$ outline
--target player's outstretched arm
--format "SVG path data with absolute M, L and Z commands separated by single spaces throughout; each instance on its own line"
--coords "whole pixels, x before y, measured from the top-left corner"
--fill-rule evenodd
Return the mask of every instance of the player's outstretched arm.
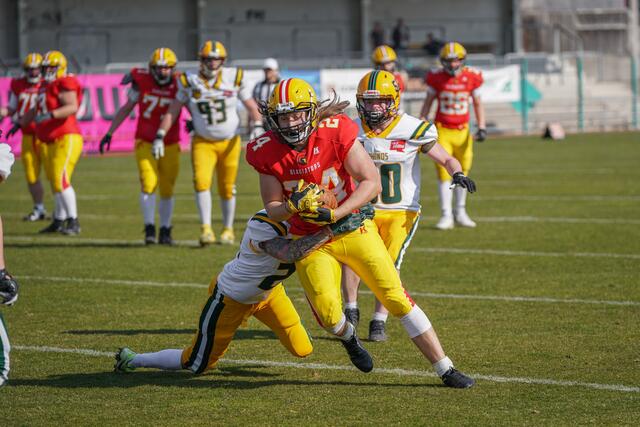
M 480 97 L 477 95 L 473 97 L 473 102 L 474 110 L 478 127 L 478 131 L 475 136 L 475 138 L 478 142 L 482 142 L 486 139 L 487 135 L 486 130 L 486 125 L 484 105 L 482 102 Z
M 158 134 L 162 133 L 162 138 L 164 137 L 171 127 L 177 118 L 182 107 L 183 107 L 184 103 L 177 99 L 173 99 L 162 119 L 160 125 L 158 129 Z
M 427 96 L 423 104 L 420 115 L 420 119 L 423 120 L 427 120 L 432 105 L 437 95 L 435 91 L 429 90 L 427 92 Z
M 100 142 L 99 150 L 100 150 L 101 155 L 105 150 L 109 152 L 110 148 L 111 139 L 113 134 L 119 127 L 129 115 L 136 105 L 137 101 L 129 99 L 123 106 L 119 108 L 111 123 L 111 124 L 107 132 L 103 137 Z

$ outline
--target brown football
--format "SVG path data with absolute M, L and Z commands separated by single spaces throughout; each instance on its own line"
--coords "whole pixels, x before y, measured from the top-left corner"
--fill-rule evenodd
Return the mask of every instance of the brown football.
M 324 190 L 322 196 L 321 194 L 320 201 L 324 204 L 322 205 L 330 209 L 335 209 L 338 207 L 338 203 L 334 193 L 328 187 L 320 185 L 320 189 Z

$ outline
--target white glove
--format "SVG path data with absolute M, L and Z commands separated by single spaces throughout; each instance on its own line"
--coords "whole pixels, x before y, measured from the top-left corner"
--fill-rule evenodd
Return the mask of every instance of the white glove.
M 2 180 L 6 180 L 9 176 L 11 172 L 11 168 L 15 160 L 14 154 L 11 152 L 11 148 L 8 144 L 4 143 L 0 143 L 0 176 Z
M 262 122 L 254 122 L 250 134 L 250 140 L 252 140 L 258 137 L 264 133 L 265 131 Z
M 164 156 L 164 145 L 163 138 L 160 138 L 156 137 L 152 144 L 152 148 L 151 150 L 153 157 L 157 160 Z

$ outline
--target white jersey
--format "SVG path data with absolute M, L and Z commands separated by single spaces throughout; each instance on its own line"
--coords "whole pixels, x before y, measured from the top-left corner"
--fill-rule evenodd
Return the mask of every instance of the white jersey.
M 186 104 L 191 114 L 196 135 L 209 140 L 222 140 L 231 138 L 236 135 L 240 119 L 237 111 L 238 99 L 245 101 L 252 98 L 251 89 L 245 86 L 243 80 L 243 69 L 222 67 L 214 78 L 207 80 L 199 74 L 189 73 L 183 74 L 179 79 L 178 91 L 176 97 L 181 102 Z
M 247 304 L 254 304 L 265 300 L 274 286 L 281 282 L 295 272 L 295 264 L 284 263 L 262 251 L 259 247 L 259 243 L 279 236 L 287 237 L 289 224 L 282 222 L 276 222 L 267 216 L 266 211 L 262 210 L 254 215 L 248 222 L 240 247 L 239 251 L 234 259 L 226 264 L 217 279 L 218 287 L 222 294 L 240 303 Z
M 380 171 L 382 190 L 374 205 L 376 209 L 387 210 L 405 210 L 420 211 L 420 191 L 421 175 L 418 154 L 425 144 L 429 150 L 437 140 L 437 128 L 430 123 L 401 112 L 388 127 L 380 135 L 375 135 L 367 126 L 360 123 L 359 139 Z

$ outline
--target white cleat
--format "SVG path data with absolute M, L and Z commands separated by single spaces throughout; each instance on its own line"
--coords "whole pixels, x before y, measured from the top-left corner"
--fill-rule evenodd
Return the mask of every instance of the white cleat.
M 446 230 L 453 229 L 454 227 L 454 220 L 452 216 L 442 216 L 438 222 L 435 226 L 436 229 L 442 230 Z
M 455 223 L 458 225 L 463 227 L 474 228 L 476 227 L 476 223 L 472 220 L 471 219 L 465 211 L 458 213 L 455 216 Z

